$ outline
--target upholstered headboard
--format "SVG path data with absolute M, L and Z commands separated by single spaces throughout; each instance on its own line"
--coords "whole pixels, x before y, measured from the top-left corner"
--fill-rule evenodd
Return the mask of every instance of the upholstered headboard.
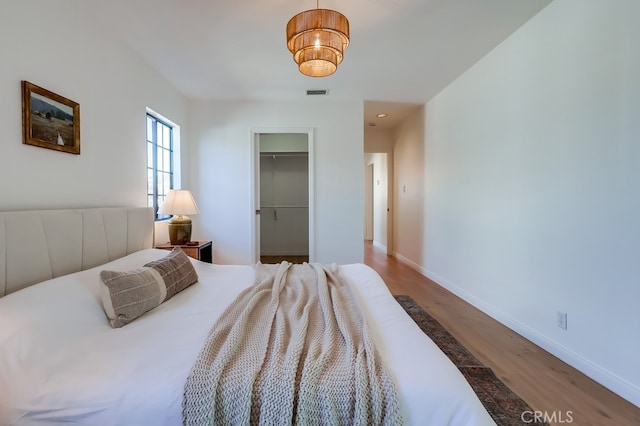
M 154 220 L 152 208 L 132 207 L 130 208 L 100 208 L 65 210 L 51 210 L 8 212 L 0 212 L 0 297 L 36 283 L 63 275 L 91 268 L 153 245 Z

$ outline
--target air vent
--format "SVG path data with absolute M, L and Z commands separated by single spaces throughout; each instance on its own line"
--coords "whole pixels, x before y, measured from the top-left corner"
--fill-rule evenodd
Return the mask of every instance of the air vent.
M 306 93 L 309 96 L 322 95 L 326 95 L 328 94 L 328 90 L 324 89 L 315 89 L 313 90 L 307 90 Z

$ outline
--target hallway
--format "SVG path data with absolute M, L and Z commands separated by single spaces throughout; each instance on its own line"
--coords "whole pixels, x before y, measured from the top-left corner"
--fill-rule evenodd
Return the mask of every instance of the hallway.
M 430 313 L 470 351 L 483 363 L 492 369 L 501 380 L 528 403 L 535 410 L 544 411 L 557 420 L 557 424 L 568 423 L 568 411 L 575 425 L 640 425 L 640 409 L 597 383 L 578 371 L 490 317 L 411 268 L 376 247 L 369 241 L 365 241 L 364 262 L 380 274 L 393 294 L 409 295 Z

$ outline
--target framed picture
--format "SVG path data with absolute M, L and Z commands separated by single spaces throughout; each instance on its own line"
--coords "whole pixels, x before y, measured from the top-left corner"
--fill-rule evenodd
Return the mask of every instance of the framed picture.
M 23 138 L 23 143 L 26 144 L 79 155 L 80 151 L 80 127 L 79 104 L 64 97 L 26 81 L 22 81 Z

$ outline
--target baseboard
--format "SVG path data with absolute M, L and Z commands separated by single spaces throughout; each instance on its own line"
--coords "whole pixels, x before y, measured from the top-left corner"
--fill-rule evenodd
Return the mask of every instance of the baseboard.
M 385 253 L 387 250 L 387 246 L 375 240 L 372 240 L 372 242 L 373 246 L 384 251 Z
M 423 275 L 485 313 L 494 319 L 558 358 L 618 395 L 636 406 L 640 407 L 640 388 L 621 377 L 601 367 L 562 345 L 513 318 L 485 301 L 477 297 L 398 253 L 393 254 L 401 262 L 411 267 Z
M 416 263 L 396 252 L 392 254 L 401 262 L 411 267 L 423 275 L 431 279 L 432 278 L 428 277 L 426 269 L 425 269 L 420 265 Z

